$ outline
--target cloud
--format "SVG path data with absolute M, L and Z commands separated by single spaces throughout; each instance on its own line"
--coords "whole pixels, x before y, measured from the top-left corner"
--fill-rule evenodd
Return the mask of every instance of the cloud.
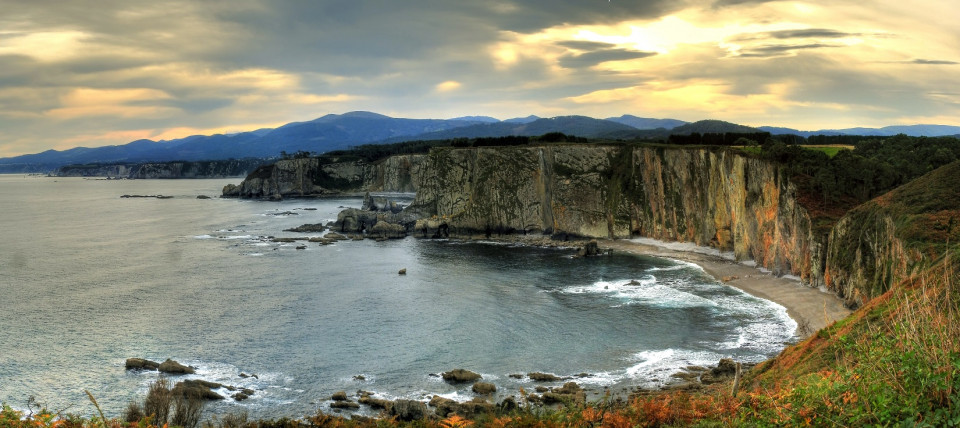
M 861 33 L 852 33 L 829 29 L 815 28 L 809 29 L 800 29 L 782 30 L 766 32 L 741 34 L 733 37 L 732 40 L 739 41 L 763 39 L 767 39 L 771 38 L 776 39 L 835 39 L 861 36 Z
M 461 83 L 453 80 L 448 80 L 436 85 L 436 90 L 440 92 L 448 92 L 453 91 L 461 87 L 462 85 Z
M 929 65 L 956 65 L 960 64 L 960 62 L 945 60 L 937 60 L 919 59 L 915 59 L 911 61 L 901 62 L 902 63 L 912 64 Z
M 833 48 L 843 47 L 843 45 L 832 44 L 812 43 L 813 44 L 791 45 L 770 45 L 751 47 L 740 51 L 738 56 L 745 57 L 767 58 L 780 56 L 788 54 L 795 54 L 797 51 L 810 49 Z
M 633 51 L 625 49 L 603 49 L 581 54 L 571 54 L 565 55 L 559 58 L 559 63 L 562 67 L 569 68 L 575 68 L 590 67 L 604 62 L 629 60 L 636 59 L 645 58 L 656 55 L 656 52 L 649 52 Z
M 35 153 L 85 135 L 85 144 L 122 144 L 129 135 L 162 135 L 167 130 L 243 129 L 353 110 L 371 110 L 403 117 L 444 117 L 473 114 L 509 116 L 579 114 L 606 117 L 627 113 L 695 120 L 713 116 L 737 122 L 782 120 L 787 127 L 824 120 L 824 126 L 863 125 L 906 117 L 960 117 L 956 97 L 940 95 L 958 87 L 958 78 L 943 67 L 954 65 L 960 30 L 949 2 L 880 0 L 869 5 L 853 0 L 839 0 L 828 5 L 778 1 L 556 0 L 547 5 L 531 0 L 477 0 L 472 2 L 363 0 L 198 2 L 183 0 L 100 0 L 94 14 L 86 3 L 48 0 L 4 0 L 0 30 L 0 153 L 16 153 L 32 141 Z

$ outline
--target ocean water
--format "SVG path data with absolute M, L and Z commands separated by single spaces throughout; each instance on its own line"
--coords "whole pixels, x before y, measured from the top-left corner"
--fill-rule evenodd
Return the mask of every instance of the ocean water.
M 118 181 L 0 175 L 0 401 L 24 409 L 30 396 L 56 410 L 93 414 L 83 390 L 90 390 L 108 415 L 119 415 L 130 400 L 142 398 L 157 372 L 125 371 L 125 358 L 172 359 L 197 367 L 197 374 L 170 379 L 199 378 L 256 391 L 251 399 L 240 402 L 229 399 L 207 405 L 207 413 L 246 411 L 253 417 L 300 417 L 327 408 L 332 392 L 366 390 L 385 398 L 427 399 L 435 393 L 464 401 L 473 397 L 468 386 L 447 385 L 435 374 L 455 368 L 469 368 L 499 386 L 498 399 L 533 385 L 508 375 L 538 371 L 570 376 L 587 373 L 576 382 L 597 392 L 663 384 L 681 366 L 715 364 L 722 356 L 757 362 L 776 354 L 792 339 L 796 326 L 783 307 L 718 283 L 695 265 L 681 261 L 624 254 L 576 259 L 574 249 L 547 249 L 495 243 L 406 239 L 389 241 L 345 241 L 324 247 L 314 243 L 275 243 L 265 237 L 320 236 L 282 231 L 306 223 L 327 223 L 344 207 L 360 207 L 360 198 L 268 202 L 216 198 L 228 180 L 160 180 Z M 168 195 L 171 199 L 119 198 L 123 194 Z

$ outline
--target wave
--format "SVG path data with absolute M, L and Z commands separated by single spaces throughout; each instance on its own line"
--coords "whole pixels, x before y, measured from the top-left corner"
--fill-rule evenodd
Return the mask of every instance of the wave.
M 708 306 L 716 306 L 715 302 L 695 294 L 679 290 L 668 285 L 658 282 L 658 278 L 650 273 L 638 279 L 631 279 L 612 281 L 598 281 L 588 286 L 570 286 L 560 289 L 559 292 L 565 294 L 593 294 L 606 296 L 617 300 L 617 306 L 636 304 L 643 304 L 660 307 L 677 308 Z

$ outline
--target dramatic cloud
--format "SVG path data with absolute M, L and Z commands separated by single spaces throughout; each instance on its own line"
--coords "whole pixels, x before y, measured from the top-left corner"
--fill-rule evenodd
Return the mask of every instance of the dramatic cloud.
M 511 116 L 583 114 L 602 118 L 624 114 L 692 120 L 716 118 L 752 125 L 773 124 L 801 128 L 876 126 L 914 122 L 960 123 L 960 81 L 952 67 L 960 61 L 960 26 L 950 3 L 927 0 L 918 2 L 840 0 L 826 4 L 812 1 L 668 0 L 560 0 L 547 3 L 528 0 L 477 0 L 473 2 L 360 0 L 198 2 L 183 0 L 101 0 L 96 5 L 48 0 L 4 0 L 0 28 L 0 157 L 87 145 L 122 144 L 137 138 L 177 138 L 195 133 L 236 132 L 354 110 L 368 110 L 401 117 Z

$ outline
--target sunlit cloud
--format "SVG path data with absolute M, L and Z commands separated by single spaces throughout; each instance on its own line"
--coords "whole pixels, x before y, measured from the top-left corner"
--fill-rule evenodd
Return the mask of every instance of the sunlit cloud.
M 809 1 L 697 1 L 592 2 L 558 0 L 547 7 L 512 1 L 487 0 L 465 3 L 419 0 L 371 5 L 360 0 L 342 8 L 329 8 L 322 2 L 186 2 L 105 1 L 94 15 L 85 4 L 63 2 L 56 7 L 25 0 L 9 0 L 0 21 L 0 154 L 9 155 L 77 145 L 123 144 L 138 138 L 160 139 L 306 120 L 327 114 L 366 109 L 400 117 L 515 116 L 581 114 L 600 118 L 625 114 L 693 120 L 714 118 L 752 125 L 775 125 L 810 129 L 851 126 L 876 126 L 911 121 L 960 125 L 960 82 L 955 69 L 960 62 L 960 21 L 955 19 L 956 5 L 946 1 L 838 0 L 828 3 Z
M 448 92 L 453 91 L 459 89 L 462 85 L 461 83 L 453 80 L 449 80 L 443 82 L 436 85 L 436 90 L 440 92 Z

